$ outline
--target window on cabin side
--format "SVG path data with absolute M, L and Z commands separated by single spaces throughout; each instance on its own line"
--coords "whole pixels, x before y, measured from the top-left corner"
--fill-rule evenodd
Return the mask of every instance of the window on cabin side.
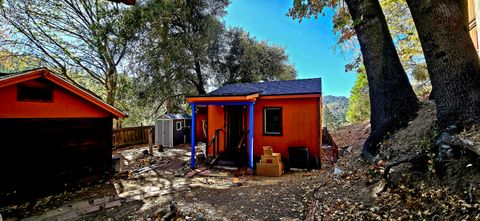
M 53 92 L 51 88 L 43 87 L 35 87 L 27 86 L 19 84 L 18 86 L 17 84 L 17 100 L 20 101 L 42 102 L 52 102 L 53 100 Z
M 181 130 L 183 127 L 182 122 L 180 121 L 178 122 L 176 122 L 176 130 Z
M 263 118 L 264 130 L 264 134 L 267 135 L 282 135 L 282 108 L 278 107 L 270 107 L 268 108 L 264 108 Z

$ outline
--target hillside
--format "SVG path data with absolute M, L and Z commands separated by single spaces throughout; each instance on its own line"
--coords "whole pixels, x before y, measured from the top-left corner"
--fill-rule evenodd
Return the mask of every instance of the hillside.
M 480 192 L 477 186 L 480 181 L 480 173 L 478 169 L 478 158 L 472 150 L 479 150 L 480 132 L 476 129 L 462 132 L 456 139 L 470 144 L 469 148 L 458 150 L 455 146 L 451 147 L 452 154 L 443 155 L 437 151 L 436 143 L 443 137 L 436 133 L 435 122 L 435 104 L 431 102 L 422 102 L 416 118 L 410 122 L 408 126 L 399 130 L 383 142 L 379 155 L 379 161 L 373 165 L 365 161 L 361 157 L 362 146 L 370 131 L 370 127 L 367 123 L 347 126 L 338 128 L 332 135 L 338 146 L 347 147 L 342 149 L 340 158 L 335 165 L 326 166 L 322 169 L 331 172 L 324 175 L 319 183 L 314 186 L 315 191 L 312 196 L 308 218 L 322 220 L 480 220 L 480 213 L 478 200 Z M 338 172 L 334 173 L 336 167 Z
M 339 126 L 342 126 L 346 121 L 346 114 L 348 107 L 348 98 L 343 96 L 337 96 L 327 95 L 322 97 L 323 107 L 322 117 L 323 121 L 323 126 L 326 126 L 330 128 L 335 128 Z

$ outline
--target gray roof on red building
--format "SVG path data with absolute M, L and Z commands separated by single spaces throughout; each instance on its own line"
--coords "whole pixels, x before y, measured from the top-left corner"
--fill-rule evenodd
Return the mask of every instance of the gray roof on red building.
M 322 91 L 321 78 L 314 78 L 310 79 L 300 79 L 296 80 L 276 81 L 260 82 L 227 84 L 203 96 L 234 96 L 254 94 L 258 93 L 261 95 L 284 95 L 307 94 L 320 94 Z

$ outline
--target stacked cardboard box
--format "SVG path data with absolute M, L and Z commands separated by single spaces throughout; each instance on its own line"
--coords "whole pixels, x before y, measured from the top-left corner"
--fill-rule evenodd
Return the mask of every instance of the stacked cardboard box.
M 282 175 L 283 171 L 283 164 L 281 160 L 281 154 L 279 153 L 273 153 L 273 151 L 272 147 L 268 146 L 264 146 L 263 149 L 264 154 L 261 157 L 261 158 L 260 162 L 256 164 L 256 171 L 257 175 L 262 176 L 268 176 L 277 177 Z

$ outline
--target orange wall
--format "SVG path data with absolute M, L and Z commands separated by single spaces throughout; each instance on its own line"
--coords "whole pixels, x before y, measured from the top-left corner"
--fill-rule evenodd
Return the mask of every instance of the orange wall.
M 11 85 L 0 89 L 0 118 L 88 118 L 98 118 L 110 116 L 110 113 L 89 102 L 82 98 L 60 87 L 55 87 L 53 90 L 53 102 L 35 102 L 17 101 L 17 85 Z M 23 83 L 33 85 L 43 84 L 36 80 L 32 80 Z
M 263 146 L 272 146 L 274 152 L 280 152 L 284 157 L 288 157 L 288 147 L 293 146 L 303 146 L 308 147 L 310 155 L 317 156 L 320 143 L 320 132 L 321 118 L 319 118 L 320 109 L 319 98 L 287 99 L 257 100 L 254 109 L 254 155 L 259 156 L 263 154 Z M 263 135 L 263 107 L 282 107 L 282 136 L 273 136 Z
M 320 112 L 321 110 L 320 97 L 301 98 L 269 99 L 261 99 L 261 96 L 256 102 L 254 108 L 254 155 L 259 156 L 263 154 L 263 146 L 272 146 L 274 152 L 278 152 L 287 158 L 289 146 L 307 146 L 311 155 L 318 156 L 318 152 L 320 144 L 321 122 Z M 263 135 L 263 107 L 282 107 L 282 136 L 268 136 Z M 223 107 L 217 106 L 208 106 L 208 141 L 210 141 L 214 135 L 214 130 L 220 128 L 224 129 L 224 114 Z M 220 134 L 220 150 L 223 151 L 225 135 L 224 130 Z M 247 107 L 246 116 L 248 120 L 249 114 Z
M 207 122 L 208 134 L 207 142 L 210 142 L 213 137 L 215 134 L 215 130 L 218 129 L 224 129 L 219 133 L 220 135 L 220 149 L 219 147 L 220 152 L 223 152 L 224 148 L 225 137 L 224 110 L 222 106 L 208 106 L 208 118 Z M 209 147 L 209 154 L 213 154 L 211 147 Z

